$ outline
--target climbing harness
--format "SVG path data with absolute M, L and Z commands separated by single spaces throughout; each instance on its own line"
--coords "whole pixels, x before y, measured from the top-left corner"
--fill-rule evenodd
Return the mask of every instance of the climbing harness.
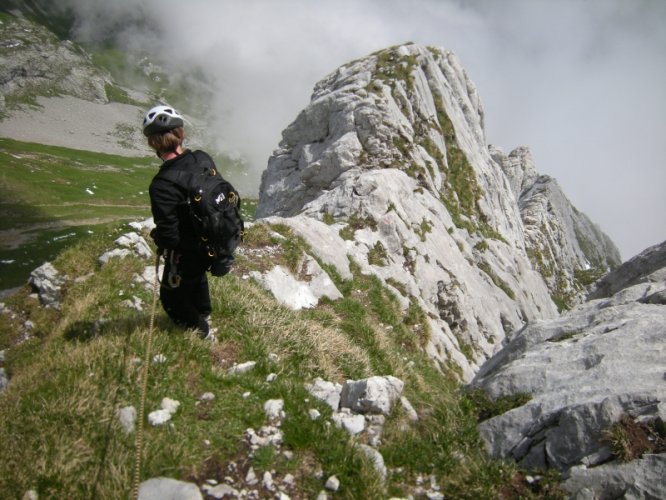
M 180 258 L 180 254 L 175 253 L 175 249 L 168 252 L 169 256 L 169 270 L 167 279 L 168 285 L 172 288 L 178 288 L 181 283 L 181 277 L 178 271 L 178 265 Z
M 145 412 L 145 404 L 147 389 L 148 370 L 150 363 L 150 358 L 152 343 L 152 338 L 156 313 L 159 280 L 158 273 L 159 267 L 160 253 L 157 251 L 156 264 L 156 274 L 153 283 L 153 301 L 149 327 L 148 336 L 146 341 L 145 356 L 143 367 L 140 404 L 138 419 L 138 425 L 135 443 L 135 461 L 133 487 L 134 498 L 138 500 L 140 478 L 143 432 L 143 427 Z
M 174 250 L 167 250 L 162 253 L 164 253 L 165 262 L 168 258 L 169 264 L 169 270 L 166 277 L 166 283 L 171 288 L 177 288 L 180 286 L 182 278 L 179 272 L 178 267 L 181 255 L 176 253 Z M 158 256 L 155 267 L 155 273 L 157 281 L 161 286 L 161 282 L 159 279 L 159 258 L 162 252 L 158 250 Z

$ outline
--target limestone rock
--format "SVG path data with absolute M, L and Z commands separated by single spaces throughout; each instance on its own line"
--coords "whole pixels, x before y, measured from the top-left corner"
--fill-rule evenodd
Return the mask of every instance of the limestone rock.
M 624 263 L 612 272 L 606 275 L 594 284 L 588 296 L 588 299 L 606 298 L 631 285 L 643 282 L 650 280 L 654 273 L 666 268 L 666 240 L 645 250 Z M 657 277 L 656 274 L 654 279 L 664 279 L 662 275 Z
M 385 480 L 388 474 L 383 457 L 380 452 L 370 446 L 362 444 L 358 444 L 357 446 L 360 451 L 367 456 L 372 463 L 375 469 L 383 481 Z
M 203 500 L 200 490 L 196 484 L 181 481 L 170 478 L 162 477 L 150 479 L 141 483 L 139 489 L 138 500 Z
M 152 258 L 153 253 L 143 236 L 135 232 L 129 232 L 116 239 L 114 243 L 121 247 L 126 248 L 131 250 L 140 257 L 147 258 Z
M 331 407 L 333 411 L 337 411 L 340 405 L 340 396 L 342 389 L 342 385 L 340 384 L 329 382 L 317 377 L 312 384 L 306 384 L 306 390 L 315 397 L 327 403 Z
M 228 485 L 224 484 L 220 484 L 213 487 L 206 488 L 206 495 L 210 496 L 217 499 L 230 498 L 230 499 L 239 497 L 239 492 L 234 488 Z
M 136 409 L 132 406 L 128 406 L 122 408 L 117 411 L 116 415 L 120 424 L 123 428 L 128 434 L 134 432 L 137 415 Z
M 252 370 L 256 365 L 256 361 L 249 361 L 235 365 L 228 370 L 229 375 L 237 375 L 246 373 Z
M 269 420 L 279 420 L 284 418 L 284 400 L 280 399 L 271 399 L 266 401 L 263 408 L 266 415 Z
M 112 82 L 110 76 L 104 73 L 93 64 L 91 57 L 70 41 L 62 41 L 45 28 L 24 17 L 6 16 L 0 27 L 3 51 L 0 57 L 0 93 L 3 97 L 0 101 L 0 110 L 5 109 L 5 97 L 10 96 L 16 98 L 26 95 L 43 92 L 46 88 L 51 95 L 64 94 L 75 96 L 89 101 L 108 102 L 105 87 Z
M 333 413 L 332 419 L 336 426 L 343 429 L 353 436 L 361 433 L 365 430 L 366 424 L 365 416 L 358 414 L 354 414 L 348 409 L 343 409 L 343 411 Z
M 604 464 L 594 468 L 588 468 L 581 466 L 572 468 L 569 476 L 563 483 L 563 489 L 574 496 L 586 490 L 592 493 L 592 498 L 664 498 L 666 490 L 666 455 L 661 454 L 657 455 L 647 455 L 632 462 Z
M 114 243 L 120 247 L 109 250 L 99 257 L 100 264 L 104 264 L 108 263 L 110 259 L 117 257 L 118 258 L 124 258 L 133 255 L 146 259 L 152 257 L 153 253 L 150 247 L 142 236 L 135 232 L 129 232 L 116 239 Z
M 36 290 L 39 295 L 40 300 L 43 305 L 59 309 L 61 297 L 61 288 L 65 281 L 64 279 L 50 262 L 46 262 L 31 272 L 29 280 L 30 285 Z
M 404 309 L 415 303 L 427 314 L 427 323 L 413 326 L 415 339 L 423 338 L 425 350 L 439 365 L 455 368 L 463 380 L 470 380 L 483 362 L 499 350 L 506 336 L 530 321 L 555 317 L 558 311 L 552 298 L 560 299 L 552 282 L 550 288 L 532 261 L 533 248 L 555 238 L 576 260 L 566 261 L 566 276 L 572 276 L 592 258 L 581 251 L 582 243 L 569 242 L 570 238 L 609 242 L 604 236 L 588 236 L 598 229 L 580 215 L 575 226 L 556 217 L 578 213 L 565 201 L 553 219 L 561 230 L 556 234 L 538 234 L 541 225 L 525 226 L 518 198 L 523 190 L 535 189 L 540 178 L 534 166 L 516 154 L 504 171 L 497 159 L 499 150 L 489 150 L 485 141 L 484 111 L 476 89 L 452 51 L 410 44 L 387 49 L 342 66 L 316 84 L 310 103 L 286 129 L 263 174 L 257 215 L 260 223 L 284 223 L 305 239 L 319 258 L 336 269 L 345 280 L 351 278 L 350 259 L 360 266 L 360 272 L 377 276 L 396 296 Z M 593 254 L 604 262 L 611 262 L 613 248 L 611 243 Z M 571 290 L 580 296 L 582 290 L 571 285 Z
M 666 402 L 663 355 L 666 349 L 666 309 L 661 302 L 651 303 L 649 297 L 658 297 L 666 292 L 666 266 L 655 269 L 666 253 L 666 244 L 646 250 L 636 261 L 619 272 L 619 280 L 609 279 L 610 289 L 616 289 L 619 283 L 635 284 L 619 290 L 612 296 L 588 301 L 557 319 L 531 323 L 513 337 L 500 353 L 483 365 L 472 384 L 483 389 L 492 399 L 522 393 L 530 394 L 532 399 L 523 405 L 481 423 L 480 432 L 491 455 L 515 460 L 528 469 L 552 467 L 571 474 L 571 491 L 587 488 L 598 493 L 600 497 L 612 497 L 616 491 L 633 491 L 637 497 L 648 495 L 649 488 L 634 491 L 639 483 L 647 484 L 646 477 L 663 477 L 663 461 L 648 459 L 624 466 L 614 461 L 609 444 L 602 439 L 603 433 L 624 416 L 643 421 L 663 418 Z M 626 273 L 629 268 L 634 269 L 634 277 Z M 598 486 L 608 482 L 608 489 Z M 635 265 L 639 260 L 646 265 Z
M 325 488 L 328 490 L 332 491 L 336 491 L 340 488 L 340 483 L 339 479 L 335 476 L 330 476 L 327 480 L 325 484 Z
M 262 274 L 255 271 L 249 274 L 275 296 L 278 301 L 295 310 L 314 307 L 318 302 L 320 298 L 325 296 L 333 300 L 341 298 L 341 294 L 327 274 L 311 256 L 306 256 L 300 266 L 298 275 L 303 276 L 306 280 L 299 280 L 287 269 L 278 265 Z
M 160 409 L 150 412 L 148 415 L 148 419 L 149 423 L 153 426 L 159 426 L 164 424 L 170 420 L 172 415 L 168 410 L 164 409 Z
M 507 156 L 498 148 L 490 146 L 491 155 L 506 174 L 518 203 L 521 218 L 524 225 L 528 255 L 535 269 L 542 275 L 559 306 L 567 308 L 581 301 L 585 295 L 585 274 L 602 275 L 620 264 L 620 253 L 610 239 L 586 216 L 575 208 L 567 198 L 555 179 L 545 175 L 538 175 L 529 148 L 523 147 L 515 149 Z
M 386 376 L 384 377 L 376 376 L 357 381 L 348 380 L 343 384 L 341 393 L 340 402 L 341 407 L 350 409 L 355 412 L 366 414 L 378 414 L 387 415 L 390 413 L 393 403 L 400 398 L 404 384 L 400 379 L 392 376 Z
M 180 405 L 180 402 L 166 397 L 161 400 L 161 408 L 149 413 L 148 418 L 150 424 L 154 426 L 162 425 L 171 420 L 172 415 L 176 413 L 177 410 Z

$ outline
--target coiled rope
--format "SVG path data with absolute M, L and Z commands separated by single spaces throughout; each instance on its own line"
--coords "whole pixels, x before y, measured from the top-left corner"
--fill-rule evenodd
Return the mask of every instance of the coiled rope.
M 152 338 L 156 313 L 158 293 L 160 252 L 158 250 L 156 260 L 156 273 L 153 285 L 153 301 L 149 327 L 148 336 L 146 341 L 145 356 L 143 367 L 141 390 L 141 395 L 138 419 L 138 425 L 135 443 L 135 457 L 133 487 L 133 497 L 138 500 L 141 468 L 141 463 L 143 439 L 143 433 L 145 410 L 145 404 L 147 389 L 148 372 L 150 363 L 150 358 L 152 343 Z

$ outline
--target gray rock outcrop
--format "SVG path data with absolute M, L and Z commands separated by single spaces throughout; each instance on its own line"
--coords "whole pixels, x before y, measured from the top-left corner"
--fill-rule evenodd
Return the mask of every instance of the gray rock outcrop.
M 666 347 L 666 265 L 657 268 L 666 256 L 666 245 L 662 244 L 649 249 L 618 270 L 615 279 L 607 279 L 603 283 L 629 284 L 610 296 L 588 301 L 556 320 L 533 322 L 513 336 L 504 348 L 481 368 L 471 385 L 483 389 L 492 399 L 524 393 L 532 397 L 527 403 L 481 423 L 480 432 L 492 456 L 514 459 L 528 469 L 555 467 L 569 477 L 567 484 L 572 493 L 587 488 L 600 498 L 615 498 L 617 493 L 641 490 L 632 497 L 649 499 L 656 479 L 662 494 L 666 491 L 663 454 L 652 457 L 648 454 L 629 465 L 617 461 L 607 435 L 613 426 L 628 416 L 632 422 L 663 422 L 666 418 L 666 390 L 664 366 Z M 628 269 L 634 270 L 634 279 L 628 273 Z
M 357 381 L 348 380 L 343 384 L 340 396 L 340 405 L 344 408 L 348 408 L 353 411 L 364 414 L 374 414 L 389 415 L 392 407 L 396 400 L 400 399 L 404 384 L 400 379 L 392 376 L 376 376 Z
M 32 271 L 29 278 L 29 283 L 37 293 L 42 304 L 47 307 L 52 307 L 56 309 L 60 309 L 61 293 L 61 288 L 65 282 L 64 278 L 50 262 L 47 262 Z
M 507 174 L 491 155 L 485 141 L 484 112 L 475 87 L 452 52 L 410 44 L 383 50 L 339 68 L 316 85 L 310 103 L 284 131 L 282 139 L 263 173 L 257 215 L 265 221 L 286 224 L 307 241 L 314 253 L 346 279 L 352 276 L 349 259 L 359 264 L 361 273 L 375 275 L 394 292 L 404 309 L 417 304 L 425 313 L 424 324 L 414 325 L 414 335 L 440 367 L 452 367 L 462 379 L 470 380 L 481 364 L 499 349 L 505 336 L 530 321 L 555 317 L 558 312 L 546 282 L 530 261 L 532 239 L 523 223 L 515 191 L 534 184 L 538 176 L 535 169 L 525 169 L 518 160 L 515 168 L 522 168 L 522 177 Z M 566 247 L 575 231 L 568 228 L 557 236 Z
M 90 56 L 70 41 L 61 41 L 50 31 L 24 17 L 5 16 L 0 29 L 0 112 L 7 106 L 7 98 L 13 101 L 29 99 L 35 95 L 70 95 L 89 101 L 107 103 L 106 86 L 111 83 L 111 77 L 94 66 Z
M 151 478 L 143 482 L 139 485 L 138 500 L 202 500 L 203 496 L 199 488 L 196 484 L 177 480 L 167 477 Z
M 592 287 L 588 295 L 588 299 L 593 299 L 610 297 L 624 288 L 639 283 L 647 282 L 652 279 L 663 280 L 664 276 L 656 273 L 661 270 L 666 269 L 666 241 L 648 248 L 596 282 Z
M 584 299 L 585 285 L 619 265 L 621 261 L 619 252 L 612 241 L 584 214 L 577 210 L 567 198 L 554 178 L 538 174 L 529 148 L 521 147 L 506 155 L 498 148 L 491 146 L 490 151 L 493 158 L 501 167 L 508 179 L 518 204 L 525 231 L 527 253 L 535 269 L 541 274 L 558 306 L 563 309 L 568 308 Z
M 276 266 L 262 273 L 254 271 L 249 274 L 274 295 L 277 300 L 293 310 L 313 307 L 318 304 L 320 298 L 327 297 L 332 300 L 340 299 L 342 295 L 336 287 L 328 275 L 311 256 L 306 255 L 298 267 L 297 275 L 304 278 L 303 280 L 297 278 L 287 269 L 281 266 Z

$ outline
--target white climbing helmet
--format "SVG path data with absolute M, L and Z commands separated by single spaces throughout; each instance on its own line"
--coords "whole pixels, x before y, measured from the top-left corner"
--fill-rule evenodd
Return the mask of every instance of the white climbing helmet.
M 183 121 L 183 117 L 176 112 L 172 107 L 162 105 L 158 105 L 150 109 L 146 114 L 143 120 L 143 134 L 147 137 L 153 134 L 168 131 L 178 127 L 182 127 L 184 123 Z

